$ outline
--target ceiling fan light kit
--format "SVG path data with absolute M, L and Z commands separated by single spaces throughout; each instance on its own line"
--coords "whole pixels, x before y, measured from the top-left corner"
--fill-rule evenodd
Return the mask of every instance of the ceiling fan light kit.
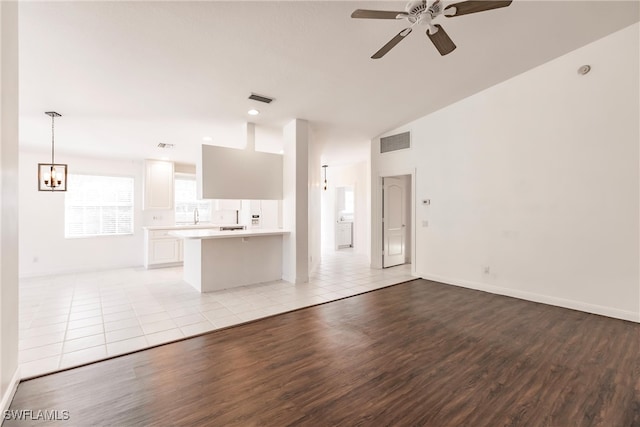
M 411 33 L 413 25 L 427 25 L 426 35 L 443 57 L 456 49 L 456 45 L 444 30 L 441 25 L 432 23 L 432 21 L 442 15 L 448 18 L 491 10 L 509 6 L 513 0 L 499 1 L 472 0 L 451 4 L 444 8 L 441 0 L 421 0 L 408 2 L 404 11 L 388 11 L 357 9 L 351 14 L 351 18 L 362 19 L 378 19 L 407 20 L 411 25 L 400 32 L 370 58 L 375 59 L 381 58 L 407 36 Z

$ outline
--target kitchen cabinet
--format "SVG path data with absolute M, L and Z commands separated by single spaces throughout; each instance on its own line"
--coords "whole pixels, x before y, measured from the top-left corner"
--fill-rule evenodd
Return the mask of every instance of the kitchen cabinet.
M 157 160 L 145 160 L 144 165 L 143 202 L 143 210 L 174 210 L 174 166 L 173 162 Z
M 209 292 L 236 287 L 281 280 L 283 272 L 282 256 L 283 239 L 289 232 L 279 229 L 220 231 L 202 229 L 200 230 L 176 230 L 170 234 L 184 238 L 185 251 L 183 277 L 184 281 L 200 292 Z
M 342 248 L 353 247 L 353 234 L 352 230 L 353 222 L 338 222 L 336 225 L 336 246 L 338 249 Z
M 170 229 L 161 230 L 145 230 L 145 251 L 144 264 L 146 268 L 161 267 L 175 265 L 179 265 L 183 260 L 183 239 L 169 235 Z

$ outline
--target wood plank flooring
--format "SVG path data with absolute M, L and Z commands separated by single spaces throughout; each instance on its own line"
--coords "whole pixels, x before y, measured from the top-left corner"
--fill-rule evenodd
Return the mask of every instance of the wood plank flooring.
M 633 323 L 421 280 L 417 280 L 372 292 L 214 332 L 202 336 L 21 383 L 10 409 L 69 410 L 70 420 L 49 423 L 56 426 L 86 425 L 284 426 L 288 425 L 317 426 L 640 426 L 640 325 Z M 8 420 L 3 426 L 26 426 L 32 422 Z

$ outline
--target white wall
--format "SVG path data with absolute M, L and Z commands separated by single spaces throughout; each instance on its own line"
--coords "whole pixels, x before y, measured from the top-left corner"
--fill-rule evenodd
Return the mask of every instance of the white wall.
M 412 131 L 412 149 L 379 155 L 379 138 L 372 141 L 372 180 L 389 171 L 416 169 L 416 268 L 419 276 L 440 281 L 636 321 L 640 320 L 639 250 L 639 143 L 640 139 L 639 56 L 639 23 L 386 134 L 393 134 L 408 130 Z M 380 235 L 372 226 L 372 252 L 379 253 Z M 593 66 L 590 74 L 581 77 L 576 71 L 583 63 Z M 373 221 L 380 221 L 376 200 L 372 199 Z M 421 206 L 420 199 L 431 198 L 431 206 Z M 429 226 L 423 228 L 421 220 L 428 220 Z
M 260 224 L 262 228 L 282 228 L 281 211 L 281 207 L 282 201 L 276 200 L 260 200 L 261 214 L 260 212 L 261 218 Z
M 17 253 L 18 241 L 18 101 L 18 2 L 0 2 L 0 173 L 0 411 L 7 410 L 19 381 L 18 360 L 18 257 Z
M 56 160 L 68 164 L 69 173 L 102 175 L 126 176 L 134 178 L 134 234 L 125 236 L 103 236 L 99 237 L 66 239 L 64 235 L 64 193 L 38 192 L 36 179 L 37 163 L 48 159 L 48 153 L 20 151 L 19 202 L 21 215 L 19 228 L 20 234 L 19 263 L 21 277 L 46 275 L 60 273 L 138 266 L 143 265 L 143 237 L 142 226 L 154 224 L 167 223 L 165 216 L 170 216 L 172 225 L 173 212 L 165 212 L 162 221 L 152 221 L 150 218 L 143 224 L 142 210 L 142 180 L 143 166 L 142 161 L 126 160 L 111 160 L 75 157 L 57 153 Z M 157 211 L 148 214 L 159 215 Z
M 364 161 L 353 164 L 332 166 L 328 164 L 327 173 L 328 189 L 322 192 L 322 243 L 323 251 L 335 251 L 335 229 L 336 221 L 335 214 L 336 192 L 337 187 L 353 186 L 354 190 L 354 252 L 369 255 L 370 251 L 369 234 L 371 212 L 369 200 L 369 161 Z M 324 180 L 323 172 L 319 172 L 322 179 Z

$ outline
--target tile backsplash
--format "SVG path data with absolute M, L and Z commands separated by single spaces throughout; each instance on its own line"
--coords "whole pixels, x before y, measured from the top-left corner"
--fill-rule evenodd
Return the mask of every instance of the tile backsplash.
M 237 210 L 213 210 L 212 215 L 211 222 L 217 224 L 236 224 L 236 220 Z

